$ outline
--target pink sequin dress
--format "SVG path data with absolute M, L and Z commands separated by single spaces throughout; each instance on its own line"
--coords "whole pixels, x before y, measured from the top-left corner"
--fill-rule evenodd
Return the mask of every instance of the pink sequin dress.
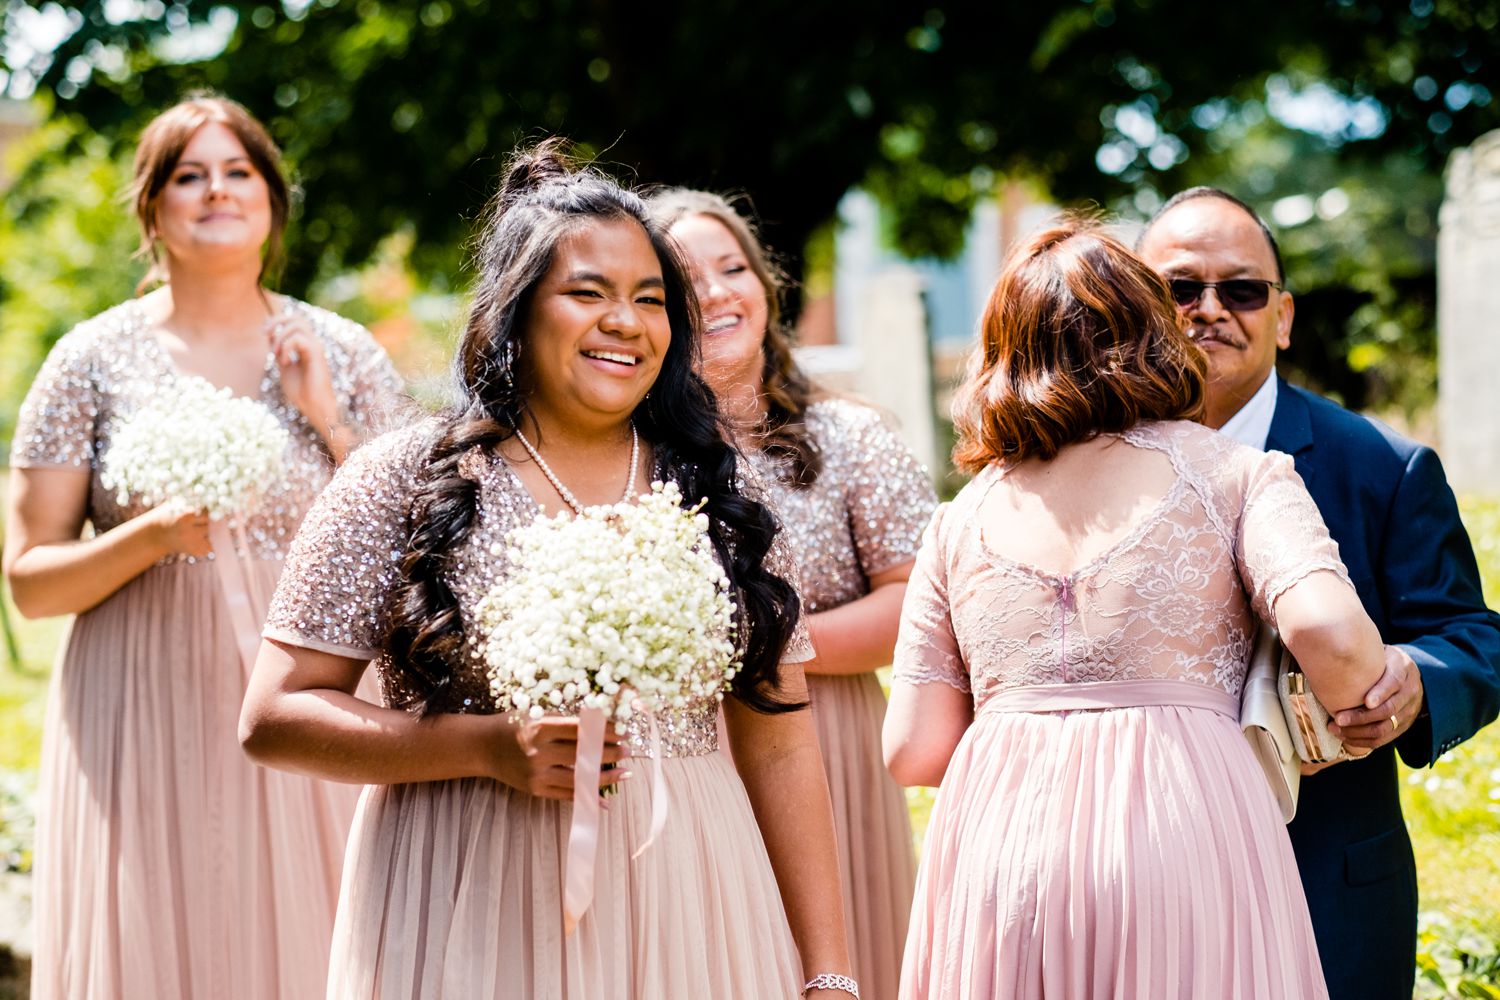
M 571 937 L 562 930 L 562 878 L 572 804 L 537 798 L 493 780 L 476 778 L 368 787 L 360 806 L 346 864 L 327 994 L 330 1000 L 643 1000 L 648 997 L 705 1000 L 791 1000 L 800 994 L 799 961 L 777 885 L 745 788 L 717 734 L 718 701 L 708 698 L 662 717 L 662 761 L 637 761 L 635 779 L 621 788 L 602 819 L 593 902 Z M 381 635 L 407 536 L 410 497 L 433 430 L 426 423 L 373 442 L 346 464 L 303 525 L 277 591 L 264 635 L 280 642 L 374 662 L 386 706 L 410 707 L 419 696 L 382 648 Z M 467 623 L 484 594 L 509 571 L 501 542 L 508 531 L 537 517 L 537 506 L 503 459 L 472 451 L 459 468 L 480 487 L 476 524 L 457 555 L 449 581 Z M 433 711 L 495 712 L 483 664 L 474 658 L 456 673 L 451 691 Z M 631 858 L 650 830 L 650 768 L 661 767 L 671 807 L 666 830 L 640 858 Z M 783 658 L 792 663 L 812 656 L 805 630 L 801 627 Z M 636 758 L 648 753 L 644 731 L 631 731 L 626 744 Z M 777 566 L 790 566 L 784 550 L 772 550 Z
M 770 457 L 756 452 L 755 463 L 771 494 L 798 565 L 804 607 L 810 614 L 833 609 L 868 594 L 870 576 L 911 561 L 938 500 L 926 472 L 908 447 L 874 409 L 848 400 L 828 399 L 813 403 L 806 412 L 806 427 L 822 458 L 822 472 L 809 489 L 796 489 L 784 482 Z M 887 701 L 874 671 L 855 675 L 808 675 L 811 700 L 832 799 L 845 897 L 846 936 L 864 1000 L 894 1000 L 917 870 L 906 798 L 884 767 L 880 739 Z
M 1124 435 L 1126 442 L 1169 457 L 1176 480 L 1151 513 L 1104 553 L 1066 576 L 1043 572 L 1002 556 L 1003 540 L 982 538 L 976 511 L 1004 470 L 989 467 L 936 515 L 908 590 L 895 666 L 895 678 L 910 684 L 943 683 L 973 696 L 975 717 L 949 763 L 926 838 L 900 992 L 905 1000 L 972 1000 L 976 998 L 1326 998 L 1307 907 L 1288 838 L 1268 786 L 1236 721 L 1256 615 L 1274 624 L 1277 597 L 1316 570 L 1346 575 L 1317 510 L 1286 455 L 1256 452 L 1195 424 L 1143 424 Z
M 324 982 L 343 850 L 358 790 L 262 769 L 247 761 L 237 741 L 238 716 L 247 681 L 215 568 L 209 560 L 176 557 L 160 562 L 72 621 L 53 671 L 44 732 L 33 887 L 35 940 L 32 995 L 38 998 L 271 999 L 316 995 Z M 180 377 L 135 300 L 82 323 L 55 345 L 23 403 L 11 454 L 13 468 L 90 471 L 87 517 L 100 534 L 144 512 L 101 487 L 97 473 L 120 422 Z M 262 615 L 301 517 L 333 472 L 332 462 L 312 427 L 282 395 L 270 356 L 259 396 L 293 436 L 288 473 L 240 522 L 255 614 Z M 363 327 L 297 302 L 325 347 L 336 392 L 356 426 L 367 427 L 399 404 L 401 383 L 385 354 Z

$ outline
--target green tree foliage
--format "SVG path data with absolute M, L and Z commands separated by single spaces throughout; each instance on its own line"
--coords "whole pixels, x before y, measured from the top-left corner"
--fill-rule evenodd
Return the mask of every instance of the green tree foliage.
M 76 29 L 50 58 L 33 67 L 41 83 L 107 135 L 128 135 L 143 117 L 197 84 L 223 88 L 266 117 L 301 169 L 308 200 L 304 272 L 325 254 L 360 261 L 383 236 L 414 220 L 419 245 L 451 247 L 490 188 L 499 153 L 539 130 L 563 132 L 652 179 L 749 189 L 787 247 L 799 247 L 849 187 L 866 180 L 895 194 L 903 248 L 951 252 L 961 228 L 953 223 L 987 187 L 975 168 L 1033 173 L 1063 199 L 1110 197 L 1153 177 L 1170 187 L 1190 154 L 1207 148 L 1216 124 L 1199 109 L 1218 99 L 1259 100 L 1267 73 L 1288 72 L 1379 108 L 1379 128 L 1347 131 L 1351 154 L 1378 157 L 1396 150 L 1438 170 L 1449 149 L 1500 123 L 1500 109 L 1486 86 L 1500 60 L 1500 2 L 1328 0 L 1236 14 L 1193 0 L 1069 0 L 1052 4 L 939 3 L 882 5 L 753 0 L 660 3 L 647 10 L 595 0 L 432 0 L 426 3 L 338 0 L 173 3 L 92 0 L 74 5 Z M 180 62 L 195 26 L 232 24 L 222 57 Z M 1121 135 L 1114 125 L 1121 108 L 1141 109 L 1155 120 L 1154 135 Z M 1102 174 L 1096 156 L 1110 143 L 1128 162 Z
M 1331 171 L 1356 170 L 1371 183 L 1439 174 L 1449 150 L 1500 124 L 1495 67 L 1500 64 L 1500 0 L 1327 0 L 1234 10 L 1196 0 L 1067 0 L 1029 4 L 934 0 L 921 4 L 808 3 L 804 0 L 669 1 L 645 8 L 596 0 L 87 0 L 69 5 L 72 31 L 53 53 L 7 57 L 11 93 L 35 84 L 116 146 L 129 142 L 144 119 L 194 86 L 221 88 L 265 119 L 298 168 L 305 198 L 286 287 L 300 293 L 319 276 L 362 261 L 393 231 L 413 234 L 412 264 L 424 275 L 451 275 L 504 152 L 527 137 L 555 131 L 651 180 L 751 191 L 773 244 L 796 253 L 853 185 L 866 184 L 891 206 L 893 243 L 908 253 L 946 255 L 958 249 L 968 212 L 999 175 L 1028 175 L 1066 203 L 1084 199 L 1110 204 L 1145 188 L 1165 192 L 1210 174 L 1205 165 L 1241 166 L 1214 146 L 1229 114 L 1266 103 L 1269 76 L 1359 110 L 1344 123 L 1309 131 Z M 1406 308 L 1430 317 L 1430 268 L 1413 298 L 1402 274 L 1363 281 L 1333 342 L 1382 345 Z M 2 0 L 11 37 L 52 0 Z M 1296 187 L 1302 161 L 1283 161 L 1275 183 L 1256 198 Z M 1377 226 L 1389 211 L 1349 215 Z
M 74 118 L 54 119 L 28 136 L 16 154 L 24 169 L 5 196 L 6 212 L 0 218 L 0 379 L 0 441 L 9 442 L 13 431 L 14 410 L 47 350 L 73 323 L 129 296 L 144 269 L 130 259 L 138 240 L 135 223 L 122 201 L 129 165 L 110 152 L 110 143 Z M 64 155 L 64 150 L 77 150 L 83 155 Z

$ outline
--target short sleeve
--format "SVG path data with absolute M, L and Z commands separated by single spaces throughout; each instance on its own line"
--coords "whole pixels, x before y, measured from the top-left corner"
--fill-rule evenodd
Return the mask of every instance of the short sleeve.
M 965 694 L 972 693 L 969 675 L 953 628 L 949 598 L 944 517 L 951 507 L 948 503 L 937 508 L 924 535 L 905 594 L 893 663 L 892 680 L 912 684 L 944 683 Z
M 938 499 L 926 469 L 900 436 L 872 409 L 861 415 L 853 436 L 854 467 L 847 471 L 848 510 L 852 535 L 862 571 L 869 576 L 913 560 Z
M 14 468 L 65 467 L 87 471 L 92 468 L 95 456 L 96 426 L 101 409 L 100 388 L 96 377 L 92 340 L 78 330 L 62 337 L 50 352 L 27 393 L 20 409 L 10 455 L 10 463 Z
M 1338 553 L 1337 543 L 1331 538 L 1319 510 L 1296 471 L 1290 456 L 1272 451 L 1259 457 L 1250 475 L 1239 522 L 1235 554 L 1242 582 L 1258 617 L 1275 628 L 1274 607 L 1280 596 L 1295 584 L 1316 571 L 1331 571 L 1347 583 L 1351 581 Z
M 339 470 L 307 514 L 293 542 L 270 607 L 264 637 L 293 645 L 363 660 L 373 659 L 380 653 L 384 622 L 398 578 L 398 566 L 406 548 L 408 506 L 425 437 L 414 430 L 391 433 L 356 452 Z
M 350 403 L 350 416 L 362 437 L 369 439 L 397 426 L 408 417 L 410 408 L 404 382 L 385 351 L 367 332 L 350 360 L 354 367 Z

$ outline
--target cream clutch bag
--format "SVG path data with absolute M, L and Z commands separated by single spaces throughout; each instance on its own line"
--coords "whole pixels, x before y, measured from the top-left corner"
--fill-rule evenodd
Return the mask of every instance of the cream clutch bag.
M 1327 730 L 1329 715 L 1307 686 L 1305 678 L 1273 629 L 1263 625 L 1258 631 L 1243 690 L 1240 720 L 1242 730 L 1265 774 L 1285 822 L 1290 822 L 1295 814 L 1301 774 L 1301 762 L 1322 763 L 1346 757 L 1342 743 Z

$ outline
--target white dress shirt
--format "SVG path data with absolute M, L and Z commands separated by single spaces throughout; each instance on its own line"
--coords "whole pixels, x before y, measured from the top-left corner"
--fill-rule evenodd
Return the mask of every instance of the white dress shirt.
M 1273 419 L 1278 393 L 1278 382 L 1274 368 L 1262 385 L 1248 401 L 1220 428 L 1220 432 L 1244 444 L 1264 451 Z

